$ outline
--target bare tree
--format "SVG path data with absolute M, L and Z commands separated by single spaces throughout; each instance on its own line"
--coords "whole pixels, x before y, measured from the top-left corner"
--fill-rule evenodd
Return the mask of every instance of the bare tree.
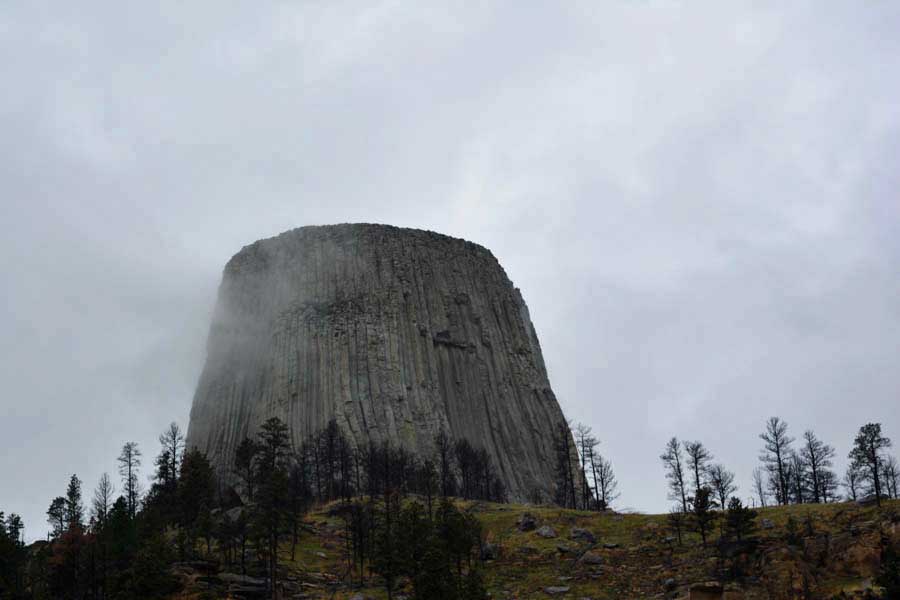
M 612 502 L 619 497 L 618 484 L 611 462 L 599 455 L 595 461 L 596 467 L 596 473 L 597 499 L 601 509 L 602 510 L 608 509 Z
M 140 459 L 141 453 L 136 442 L 128 442 L 123 446 L 121 454 L 118 458 L 119 468 L 119 472 L 123 481 L 123 490 L 127 503 L 130 518 L 134 518 L 136 512 L 140 494 L 140 487 L 138 479 L 138 470 L 141 463 Z
M 803 446 L 801 450 L 801 457 L 808 468 L 809 480 L 809 490 L 812 495 L 812 501 L 818 503 L 823 501 L 823 482 L 829 472 L 835 453 L 834 448 L 818 439 L 812 430 L 806 430 L 803 435 Z
M 807 465 L 800 453 L 793 451 L 789 455 L 788 464 L 789 480 L 791 495 L 795 503 L 802 504 L 807 501 L 806 493 L 807 473 Z
M 159 437 L 159 441 L 164 451 L 168 453 L 169 464 L 168 465 L 168 472 L 173 481 L 177 479 L 181 459 L 184 448 L 184 436 L 176 422 L 172 422 L 166 430 Z
M 737 491 L 737 487 L 734 482 L 736 477 L 733 472 L 729 471 L 721 464 L 714 464 L 708 470 L 709 482 L 713 491 L 718 498 L 720 507 L 723 511 L 726 509 L 728 499 L 733 493 Z
M 777 502 L 784 505 L 788 504 L 789 500 L 790 483 L 787 463 L 790 456 L 790 446 L 794 440 L 787 435 L 787 424 L 778 417 L 771 417 L 766 424 L 766 430 L 758 436 L 764 441 L 763 451 L 759 459 L 764 462 L 769 470 L 776 496 Z
M 886 495 L 890 498 L 898 498 L 898 484 L 900 484 L 900 466 L 897 461 L 893 456 L 889 456 L 883 461 L 882 475 Z
M 579 456 L 581 473 L 582 473 L 580 495 L 582 508 L 586 509 L 590 506 L 591 496 L 591 490 L 588 484 L 587 472 L 590 448 L 597 447 L 597 441 L 592 435 L 592 430 L 590 426 L 582 423 L 577 423 L 573 430 L 577 452 Z
M 687 458 L 687 465 L 689 470 L 693 476 L 694 481 L 695 495 L 699 492 L 702 487 L 706 484 L 706 476 L 708 465 L 712 458 L 712 454 L 708 451 L 702 443 L 697 440 L 692 442 L 684 442 L 684 447 Z
M 861 478 L 859 469 L 852 463 L 847 468 L 842 483 L 847 491 L 849 500 L 857 501 L 860 488 Z
M 767 505 L 767 498 L 768 494 L 766 490 L 765 472 L 762 468 L 758 467 L 753 472 L 753 487 L 759 501 L 761 507 L 765 508 Z
M 107 473 L 103 473 L 94 492 L 92 503 L 92 514 L 98 525 L 101 527 L 105 525 L 108 513 L 114 500 L 113 496 L 115 492 L 114 487 Z
M 667 444 L 664 452 L 660 456 L 665 468 L 669 487 L 669 498 L 676 501 L 680 502 L 682 509 L 682 513 L 688 513 L 688 506 L 685 482 L 685 472 L 681 450 L 681 445 L 676 437 L 672 437 Z

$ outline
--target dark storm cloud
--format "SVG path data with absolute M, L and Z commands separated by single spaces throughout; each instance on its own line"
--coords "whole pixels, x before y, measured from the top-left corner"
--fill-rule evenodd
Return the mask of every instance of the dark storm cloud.
M 702 439 L 747 485 L 759 445 L 756 434 L 770 413 L 784 416 L 796 433 L 813 426 L 844 455 L 855 427 L 867 420 L 883 420 L 888 434 L 898 438 L 900 214 L 896 160 L 900 146 L 898 7 L 891 3 L 599 3 L 493 3 L 479 7 L 416 3 L 164 3 L 157 7 L 95 2 L 72 7 L 20 1 L 0 9 L 0 126 L 2 288 L 6 302 L 0 320 L 4 481 L 0 509 L 23 513 L 33 537 L 42 531 L 46 505 L 76 471 L 91 488 L 127 439 L 139 441 L 150 464 L 157 434 L 172 419 L 186 423 L 221 267 L 242 245 L 302 224 L 371 221 L 432 229 L 476 241 L 492 249 L 528 301 L 556 390 L 569 417 L 593 424 L 621 478 L 623 506 L 662 511 L 666 498 L 657 456 L 668 435 Z

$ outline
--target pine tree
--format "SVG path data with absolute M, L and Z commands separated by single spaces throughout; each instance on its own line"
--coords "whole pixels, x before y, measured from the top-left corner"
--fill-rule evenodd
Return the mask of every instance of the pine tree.
M 882 467 L 884 459 L 883 451 L 891 446 L 891 440 L 881 434 L 881 423 L 870 423 L 861 427 L 854 442 L 854 446 L 849 455 L 853 467 L 861 473 L 864 480 L 868 482 L 879 506 L 884 493 L 882 487 Z

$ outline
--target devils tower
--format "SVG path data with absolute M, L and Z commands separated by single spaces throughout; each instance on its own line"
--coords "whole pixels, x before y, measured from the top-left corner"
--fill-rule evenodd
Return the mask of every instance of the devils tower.
M 295 446 L 334 418 L 354 443 L 388 439 L 423 456 L 433 454 L 435 435 L 442 430 L 455 439 L 464 438 L 487 449 L 510 496 L 514 501 L 549 496 L 552 488 L 554 434 L 564 417 L 549 383 L 540 347 L 524 300 L 490 251 L 477 244 L 427 231 L 368 224 L 302 227 L 246 246 L 226 264 L 208 338 L 206 362 L 193 399 L 187 443 L 205 452 L 220 473 L 228 473 L 236 446 L 273 415 L 287 423 Z

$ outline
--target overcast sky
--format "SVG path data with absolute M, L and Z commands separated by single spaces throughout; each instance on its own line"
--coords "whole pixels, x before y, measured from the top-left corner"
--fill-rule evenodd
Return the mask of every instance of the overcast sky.
M 760 445 L 757 435 L 770 414 L 784 417 L 797 437 L 809 427 L 838 448 L 840 469 L 856 428 L 876 420 L 900 443 L 900 2 L 333 2 L 27 2 L 0 6 L 0 290 L 5 301 L 0 309 L 0 510 L 24 515 L 29 539 L 46 531 L 44 510 L 78 472 L 89 495 L 103 470 L 115 474 L 115 459 L 124 441 L 140 442 L 148 472 L 161 430 L 173 419 L 186 428 L 218 282 L 225 262 L 245 244 L 301 225 L 365 221 L 429 229 L 478 242 L 493 251 L 529 304 L 557 396 L 569 418 L 592 425 L 620 477 L 622 507 L 661 512 L 669 506 L 658 455 L 670 435 L 705 441 L 718 460 L 737 472 L 745 498 Z

